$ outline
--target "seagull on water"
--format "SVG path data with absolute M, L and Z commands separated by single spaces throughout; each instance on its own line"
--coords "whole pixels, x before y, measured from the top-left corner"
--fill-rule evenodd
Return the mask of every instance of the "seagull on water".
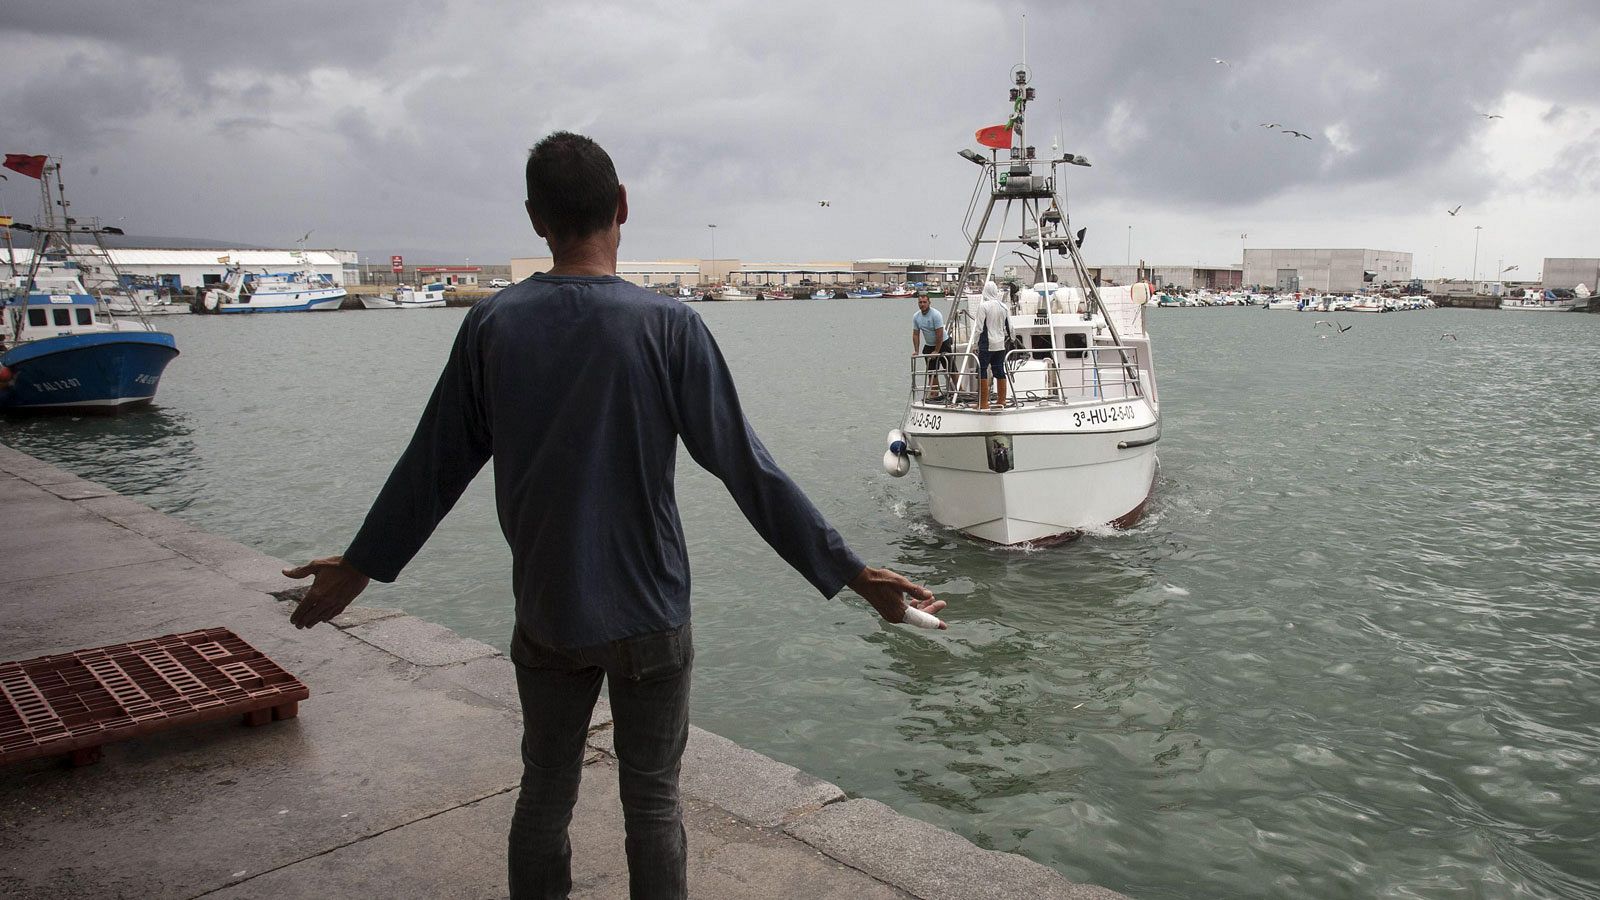
M 1314 140 L 1310 135 L 1291 129 L 1281 129 L 1282 133 L 1288 134 L 1309 140 Z
M 1458 212 L 1463 206 L 1459 205 L 1453 209 L 1447 210 L 1447 214 L 1453 217 L 1457 216 Z

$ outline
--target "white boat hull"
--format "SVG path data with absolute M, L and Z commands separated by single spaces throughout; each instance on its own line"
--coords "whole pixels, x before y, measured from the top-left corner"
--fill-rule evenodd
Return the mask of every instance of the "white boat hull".
M 447 307 L 447 300 L 441 296 L 436 298 L 413 300 L 404 298 L 396 299 L 383 295 L 376 296 L 364 296 L 360 298 L 365 309 L 419 309 L 442 308 Z
M 1587 300 L 1577 302 L 1563 301 L 1544 303 L 1539 302 L 1523 304 L 1502 302 L 1499 309 L 1507 311 L 1560 312 L 1569 312 L 1582 307 L 1587 304 Z
M 934 520 L 976 538 L 1002 545 L 1070 538 L 1093 528 L 1130 525 L 1139 518 L 1149 497 L 1157 465 L 1155 442 L 1159 436 L 1159 419 L 1146 401 L 1136 400 L 1075 407 L 1032 408 L 995 413 L 914 405 L 903 429 L 916 456 L 930 499 Z M 1006 459 L 997 461 L 992 450 L 995 437 L 1010 438 Z
M 346 296 L 346 291 L 342 288 L 322 289 L 273 293 L 259 292 L 242 299 L 224 298 L 216 304 L 216 311 L 222 313 L 255 313 L 309 311 L 326 311 L 339 309 Z

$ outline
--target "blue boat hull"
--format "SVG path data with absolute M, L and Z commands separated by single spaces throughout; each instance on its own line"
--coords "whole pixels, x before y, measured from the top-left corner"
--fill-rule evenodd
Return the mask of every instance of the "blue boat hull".
M 158 332 L 110 332 L 62 336 L 33 341 L 17 346 L 0 357 L 0 363 L 15 374 L 11 385 L 0 389 L 0 411 L 30 411 L 115 412 L 125 407 L 151 403 L 165 367 L 178 353 L 172 335 Z

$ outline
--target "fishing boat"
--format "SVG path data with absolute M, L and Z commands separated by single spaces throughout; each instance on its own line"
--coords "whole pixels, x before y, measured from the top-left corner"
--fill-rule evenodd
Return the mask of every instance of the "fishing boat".
M 1540 291 L 1535 289 L 1527 290 L 1522 297 L 1503 299 L 1499 306 L 1501 310 L 1518 311 L 1563 312 L 1586 309 L 1589 303 L 1590 293 L 1586 285 L 1580 284 L 1572 292 L 1572 297 L 1561 297 L 1553 290 Z
M 902 284 L 892 287 L 883 293 L 883 298 L 910 298 L 916 296 L 915 292 L 907 285 Z
M 978 394 L 979 307 L 966 290 L 958 291 L 944 322 L 953 347 L 942 358 L 949 368 L 929 370 L 927 356 L 911 357 L 910 399 L 900 427 L 890 432 L 883 463 L 889 475 L 904 476 L 915 462 L 929 495 L 931 516 L 941 524 L 987 542 L 1003 545 L 1060 541 L 1103 526 L 1129 526 L 1143 515 L 1153 486 L 1160 427 L 1156 380 L 1144 312 L 1152 294 L 1149 284 L 1097 287 L 1083 262 L 1059 188 L 1064 166 L 1089 166 L 1087 159 L 1070 153 L 1041 161 L 1022 137 L 1022 115 L 1033 94 L 1026 65 L 1012 69 L 1013 120 L 1007 149 L 979 138 L 992 152 L 961 151 L 960 155 L 981 167 L 975 196 L 988 201 L 973 204 L 963 230 L 972 239 L 957 281 L 964 287 L 1001 297 L 1011 338 L 1003 352 L 1007 402 L 992 404 Z M 1020 256 L 1031 277 L 1001 289 L 996 268 Z
M 881 289 L 867 288 L 861 288 L 859 289 L 847 291 L 847 298 L 852 299 L 873 299 L 882 298 L 886 295 Z
M 242 264 L 229 267 L 221 284 L 203 293 L 197 302 L 195 312 L 230 314 L 338 310 L 348 294 L 344 288 L 333 283 L 329 276 L 316 272 L 304 249 L 305 238 L 301 238 L 300 247 L 290 254 L 301 261 L 301 268 L 279 272 L 249 272 Z
M 811 293 L 811 299 L 833 299 L 835 294 L 834 289 L 822 288 L 818 288 Z
M 148 276 L 134 277 L 125 276 L 122 284 L 98 292 L 99 297 L 115 316 L 154 316 L 188 314 L 192 312 L 187 303 L 175 300 L 172 290 Z
M 743 291 L 738 287 L 733 285 L 725 285 L 711 289 L 707 295 L 709 299 L 723 301 L 748 300 L 756 299 L 754 294 Z
M 389 294 L 361 295 L 360 301 L 365 309 L 409 309 L 442 308 L 447 305 L 445 287 L 444 283 L 432 283 L 419 288 L 406 284 L 398 285 L 395 291 Z
M 172 334 L 157 331 L 143 316 L 117 317 L 86 285 L 85 276 L 120 275 L 104 246 L 102 235 L 121 235 L 121 229 L 93 222 L 82 226 L 66 212 L 70 207 L 60 187 L 59 162 L 44 163 L 39 175 L 44 201 L 44 221 L 37 225 L 12 224 L 14 230 L 35 233 L 36 242 L 25 274 L 13 275 L 0 298 L 0 409 L 9 412 L 59 411 L 109 413 L 152 402 L 167 364 L 179 354 Z M 59 205 L 65 222 L 58 224 L 52 211 Z M 50 196 L 53 183 L 60 199 Z

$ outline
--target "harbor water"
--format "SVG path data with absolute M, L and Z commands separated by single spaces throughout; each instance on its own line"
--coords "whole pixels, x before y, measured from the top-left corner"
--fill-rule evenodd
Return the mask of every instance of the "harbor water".
M 699 725 L 906 813 L 1134 896 L 1568 897 L 1600 895 L 1600 466 L 1600 415 L 1591 384 L 1600 352 L 1600 316 L 1447 311 L 1338 316 L 1352 331 L 1314 327 L 1315 315 L 1244 308 L 1150 310 L 1165 424 L 1152 514 L 1137 527 L 1038 550 L 985 547 L 936 525 L 917 477 L 888 479 L 878 461 L 907 400 L 911 300 L 698 304 L 735 371 L 747 412 L 770 449 L 864 558 L 928 584 L 949 603 L 947 633 L 884 626 L 850 594 L 824 601 L 760 542 L 717 482 L 680 453 L 679 496 L 693 561 L 697 664 L 693 718 Z M 271 555 L 296 560 L 342 551 L 408 437 L 464 311 L 165 318 L 183 353 L 167 370 L 155 408 L 117 418 L 0 419 L 0 440 Z M 508 560 L 486 472 L 395 586 L 375 585 L 359 603 L 400 608 L 504 648 L 512 626 Z

